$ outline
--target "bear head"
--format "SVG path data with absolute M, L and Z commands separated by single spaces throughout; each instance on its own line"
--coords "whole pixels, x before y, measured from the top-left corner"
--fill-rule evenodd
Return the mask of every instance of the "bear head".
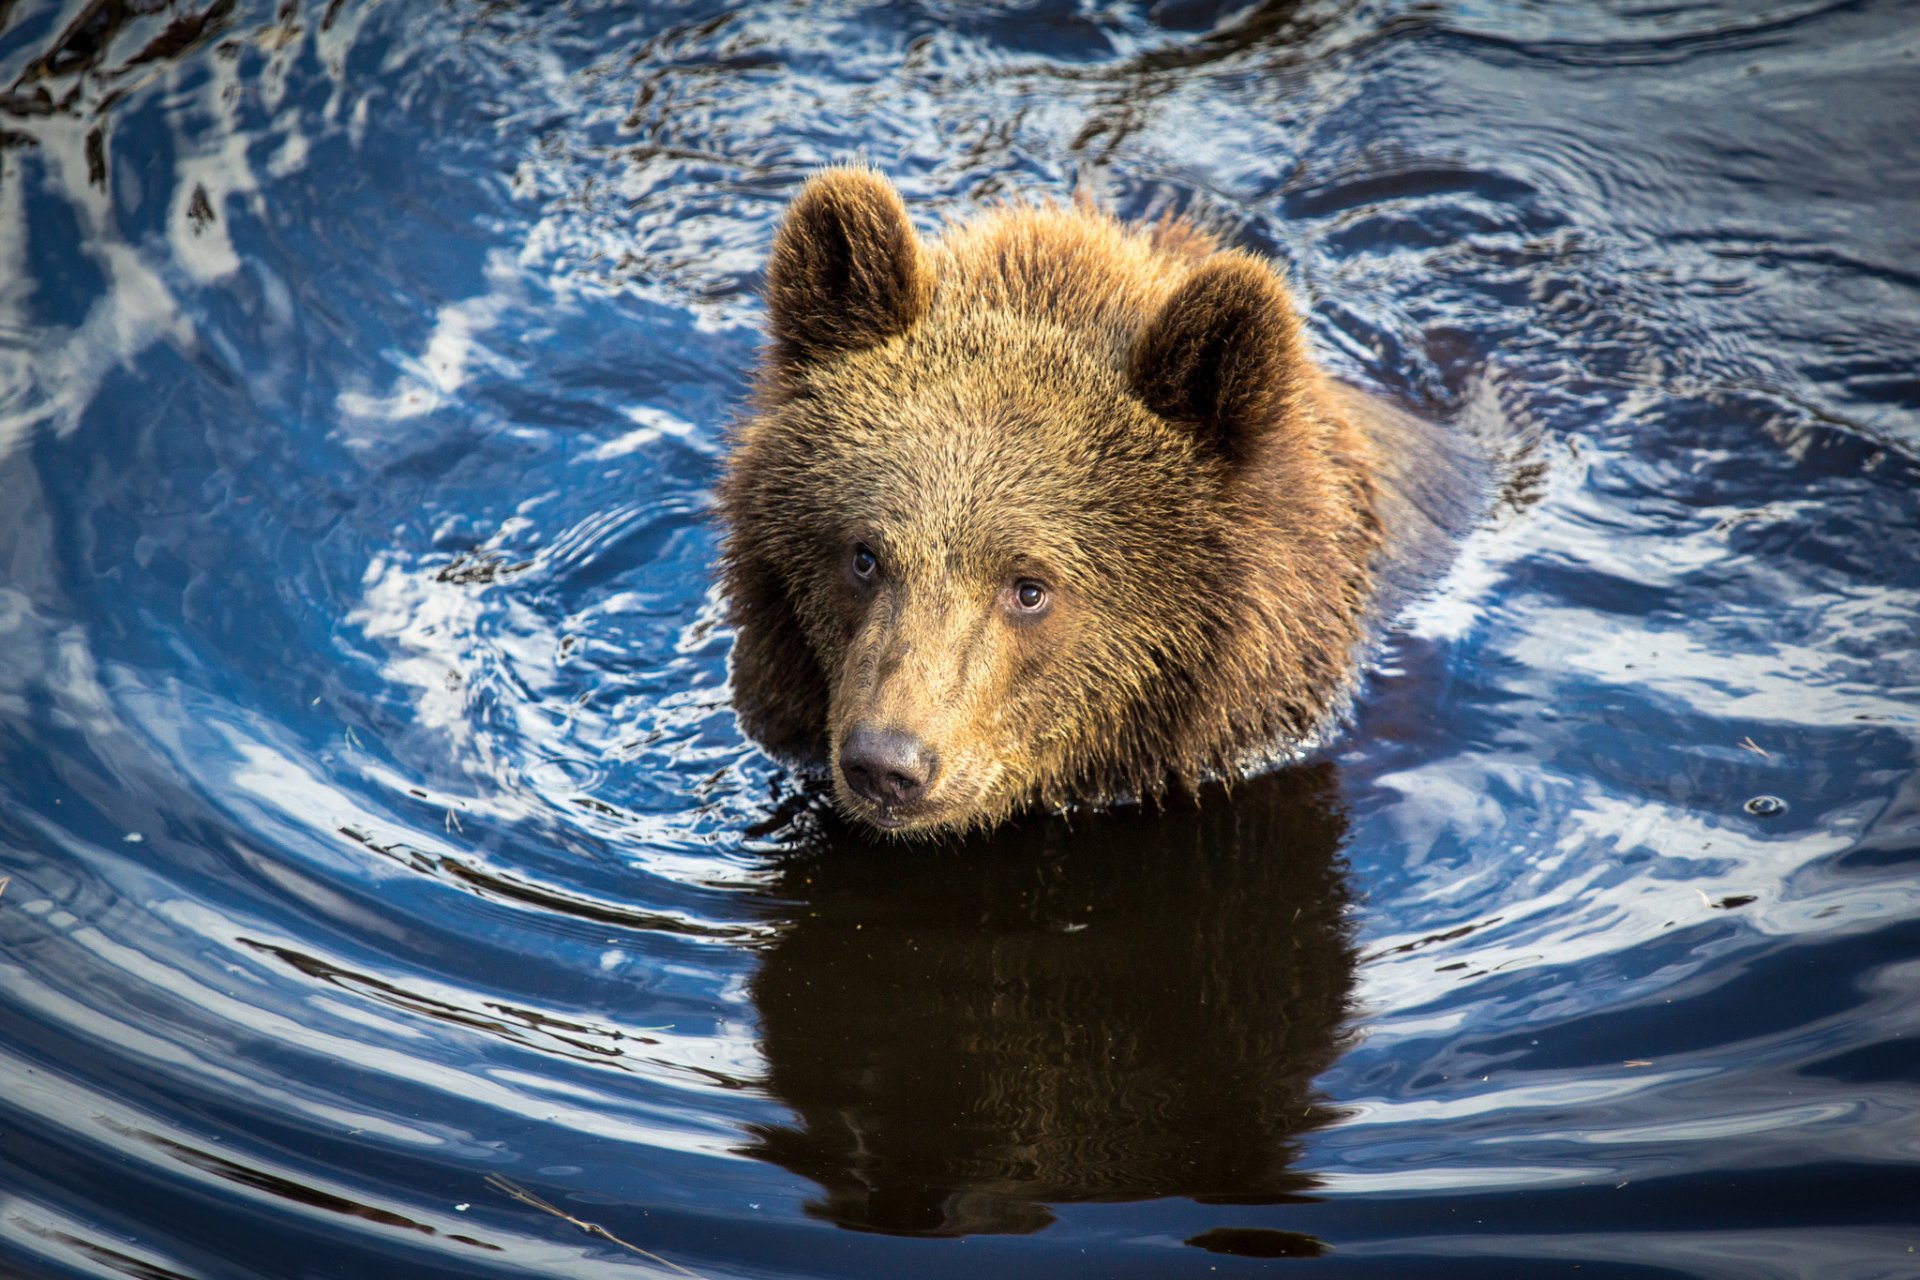
M 843 811 L 886 832 L 921 832 L 987 825 L 1028 804 L 1145 796 L 1239 768 L 1250 752 L 1308 733 L 1345 677 L 1366 586 L 1363 478 L 1340 462 L 1337 430 L 1315 412 L 1315 380 L 1288 292 L 1272 268 L 1175 221 L 1134 229 L 1086 207 L 1006 206 L 923 242 L 889 182 L 866 169 L 839 168 L 813 178 L 786 213 L 768 267 L 769 344 L 719 492 L 727 536 L 723 577 L 736 639 L 732 677 L 743 727 L 777 753 L 826 761 Z

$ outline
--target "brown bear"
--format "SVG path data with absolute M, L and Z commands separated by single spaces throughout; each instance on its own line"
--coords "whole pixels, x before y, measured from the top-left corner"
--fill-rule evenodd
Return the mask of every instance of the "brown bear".
M 1156 797 L 1272 759 L 1315 733 L 1349 691 L 1369 622 L 1392 497 L 1382 479 L 1407 418 L 1325 377 L 1308 354 L 1290 292 L 1266 261 L 1225 248 L 1185 219 L 1130 226 L 1084 204 L 1002 206 L 923 242 L 894 187 L 877 173 L 849 166 L 813 177 L 784 216 L 768 265 L 769 342 L 719 490 L 726 537 L 722 578 L 736 637 L 731 674 L 742 727 L 776 754 L 828 764 L 838 805 L 852 818 L 897 834 L 987 826 L 1026 806 Z

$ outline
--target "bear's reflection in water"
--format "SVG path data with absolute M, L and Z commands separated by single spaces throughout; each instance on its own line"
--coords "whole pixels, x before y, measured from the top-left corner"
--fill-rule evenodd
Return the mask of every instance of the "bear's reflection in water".
M 1279 1203 L 1310 1193 L 1315 1178 L 1294 1168 L 1298 1136 L 1334 1118 L 1312 1083 L 1341 1049 L 1353 973 L 1340 849 L 1345 829 L 1329 764 L 1288 769 L 1158 811 L 1028 820 L 959 847 L 899 845 L 835 828 L 792 857 L 782 876 L 792 915 L 754 981 L 770 1090 L 796 1113 L 794 1124 L 756 1129 L 753 1152 L 822 1186 L 808 1211 L 852 1229 L 931 1235 L 1028 1232 L 1051 1222 L 1046 1203 L 1183 1196 L 1216 1202 Z

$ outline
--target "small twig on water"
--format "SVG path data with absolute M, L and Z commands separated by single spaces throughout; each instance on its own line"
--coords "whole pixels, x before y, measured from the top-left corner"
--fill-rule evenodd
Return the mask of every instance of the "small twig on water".
M 1738 745 L 1742 748 L 1750 751 L 1764 758 L 1770 758 L 1770 753 L 1755 743 L 1751 736 L 1745 736 Z
M 698 1280 L 702 1280 L 698 1273 L 624 1240 L 599 1225 L 571 1215 L 503 1176 L 496 1173 L 487 1175 L 487 1184 L 528 1206 L 550 1214 L 569 1223 L 591 1236 L 601 1238 L 680 1274 Z
M 3 895 L 6 889 L 10 884 L 11 877 L 10 876 L 0 876 L 0 895 Z

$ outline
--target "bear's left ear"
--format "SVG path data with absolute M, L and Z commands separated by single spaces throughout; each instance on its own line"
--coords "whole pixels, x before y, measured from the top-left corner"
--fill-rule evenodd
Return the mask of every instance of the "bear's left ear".
M 826 170 L 810 180 L 787 212 L 769 258 L 766 289 L 771 331 L 779 360 L 802 361 L 873 346 L 906 331 L 927 309 L 932 299 L 935 276 L 897 190 L 882 176 L 868 168 L 845 167 Z
M 1304 366 L 1299 323 L 1287 290 L 1272 268 L 1244 253 L 1228 251 L 1208 257 L 1174 293 L 1136 341 L 1128 373 L 1135 392 L 1150 410 L 1170 419 L 1194 425 L 1206 441 L 1233 462 L 1245 461 L 1257 441 L 1278 426 L 1287 403 L 1300 388 Z

